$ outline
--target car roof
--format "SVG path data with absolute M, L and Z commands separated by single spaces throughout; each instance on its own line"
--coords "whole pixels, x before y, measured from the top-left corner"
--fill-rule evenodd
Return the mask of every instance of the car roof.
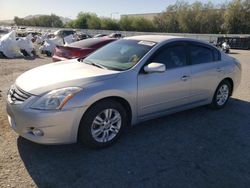
M 139 35 L 141 36 L 137 36 L 127 37 L 123 39 L 134 40 L 151 41 L 151 42 L 160 43 L 165 41 L 170 40 L 176 39 L 176 41 L 180 40 L 183 41 L 196 42 L 200 44 L 206 45 L 211 47 L 216 48 L 216 47 L 206 41 L 204 41 L 196 39 L 190 38 L 179 36 L 162 35 Z
M 154 42 L 158 43 L 168 40 L 172 39 L 176 39 L 185 38 L 185 37 L 174 36 L 164 35 L 139 35 L 141 36 L 137 36 L 127 37 L 123 39 L 134 40 L 141 40 Z

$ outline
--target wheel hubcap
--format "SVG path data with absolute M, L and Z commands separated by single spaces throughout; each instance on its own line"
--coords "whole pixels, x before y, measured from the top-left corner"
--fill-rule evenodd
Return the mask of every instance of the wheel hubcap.
M 221 106 L 225 104 L 229 96 L 229 89 L 228 85 L 225 84 L 221 86 L 217 93 L 216 99 L 217 103 L 217 104 Z
M 94 139 L 98 142 L 102 142 L 102 143 L 110 141 L 117 135 L 120 130 L 122 121 L 120 113 L 117 110 L 113 109 L 106 109 L 96 116 L 92 124 L 91 129 L 91 133 Z

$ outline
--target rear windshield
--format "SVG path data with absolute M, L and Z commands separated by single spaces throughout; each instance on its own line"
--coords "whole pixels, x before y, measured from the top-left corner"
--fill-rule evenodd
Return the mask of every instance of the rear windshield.
M 82 41 L 75 42 L 67 46 L 73 47 L 80 48 L 78 47 L 83 48 L 92 48 L 99 44 L 100 43 L 104 42 L 105 40 L 108 43 L 107 41 L 111 41 L 109 42 L 116 40 L 114 39 L 107 39 L 93 38 L 89 38 L 91 39 L 80 40 Z

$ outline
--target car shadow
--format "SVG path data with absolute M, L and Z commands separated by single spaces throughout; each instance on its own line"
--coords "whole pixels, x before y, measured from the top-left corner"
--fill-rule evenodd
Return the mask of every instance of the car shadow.
M 229 55 L 234 55 L 239 54 L 241 53 L 235 52 L 229 52 Z
M 40 55 L 36 55 L 38 54 L 31 56 L 23 56 L 15 58 L 15 59 L 19 59 L 32 60 L 39 59 L 43 59 L 45 58 Z
M 105 149 L 97 150 L 92 150 L 84 147 L 80 144 L 49 146 L 36 144 L 19 137 L 17 141 L 18 149 L 21 157 L 28 172 L 38 187 L 193 187 L 247 187 L 250 181 L 250 102 L 235 99 L 231 99 L 225 108 L 221 110 L 212 110 L 206 107 L 201 107 L 145 122 L 128 129 L 115 145 Z
M 28 61 L 31 60 L 39 59 L 43 59 L 45 58 L 40 55 L 36 55 L 38 54 L 31 56 L 23 56 L 15 57 L 14 59 L 21 59 L 28 60 Z M 0 54 L 0 59 L 12 59 L 13 59 L 14 58 L 10 58 L 9 58 Z

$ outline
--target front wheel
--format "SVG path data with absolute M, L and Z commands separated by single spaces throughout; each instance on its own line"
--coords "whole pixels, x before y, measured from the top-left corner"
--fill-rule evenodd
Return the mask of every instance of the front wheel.
M 111 100 L 104 100 L 106 101 L 101 101 L 91 107 L 86 113 L 81 121 L 78 133 L 78 139 L 83 143 L 89 147 L 94 148 L 99 148 L 106 147 L 114 143 L 118 139 L 127 123 L 126 117 L 127 117 L 125 109 L 121 104 L 115 101 Z
M 51 57 L 52 55 L 53 54 L 49 51 L 47 51 L 45 52 L 48 57 Z
M 212 103 L 211 102 L 210 106 L 215 109 L 219 109 L 223 108 L 226 104 L 227 103 L 232 91 L 232 87 L 230 83 L 226 80 L 225 80 L 221 82 L 217 88 L 214 95 Z

